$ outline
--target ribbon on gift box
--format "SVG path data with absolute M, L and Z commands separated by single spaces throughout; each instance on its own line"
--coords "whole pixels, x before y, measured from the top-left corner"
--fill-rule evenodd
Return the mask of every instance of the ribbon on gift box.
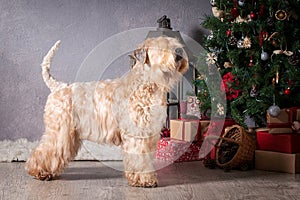
M 186 139 L 185 138 L 185 122 L 187 121 L 181 120 L 183 121 L 182 128 L 182 132 L 181 130 L 182 134 L 182 140 Z
M 277 117 L 271 117 L 268 113 L 267 118 L 268 124 L 268 128 L 273 129 L 280 129 L 279 134 L 281 131 L 286 132 L 293 132 L 292 128 L 294 121 L 299 120 L 300 120 L 300 109 L 297 107 L 293 107 L 291 108 L 283 109 L 279 112 L 285 112 L 287 117 L 287 119 L 285 118 L 281 119 L 279 118 L 285 117 L 284 114 L 284 113 L 279 114 L 279 116 Z M 276 131 L 272 130 L 270 130 L 270 133 L 277 133 Z M 281 120 L 283 121 L 280 121 Z
M 181 137 L 182 135 L 181 139 L 184 140 L 185 140 L 185 123 L 188 122 L 196 122 L 198 125 L 196 134 L 194 140 L 196 141 L 200 140 L 201 124 L 199 120 L 191 120 L 184 119 L 180 120 L 184 123 L 182 123 L 182 128 L 181 133 L 182 131 Z
M 292 111 L 292 119 L 293 121 L 298 120 L 300 120 L 300 108 L 298 107 L 292 107 L 288 109 L 291 113 Z

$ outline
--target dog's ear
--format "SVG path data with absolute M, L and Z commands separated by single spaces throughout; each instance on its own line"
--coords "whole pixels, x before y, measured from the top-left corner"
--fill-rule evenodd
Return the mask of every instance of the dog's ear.
M 177 62 L 183 59 L 183 49 L 181 48 L 176 48 L 175 50 L 175 54 L 176 56 L 175 61 Z
M 130 69 L 133 69 L 134 65 L 135 67 L 136 62 L 136 58 L 132 55 L 128 55 L 130 59 Z
M 183 74 L 184 73 L 187 71 L 188 67 L 188 62 L 186 58 L 185 60 L 185 56 L 186 56 L 184 52 L 183 48 L 176 48 L 175 51 L 175 62 L 177 63 L 178 67 L 178 71 Z
M 136 59 L 137 60 L 141 63 L 143 63 L 143 64 L 147 62 L 148 58 L 147 54 L 147 50 L 145 48 L 142 48 L 138 49 L 134 51 L 134 56 Z

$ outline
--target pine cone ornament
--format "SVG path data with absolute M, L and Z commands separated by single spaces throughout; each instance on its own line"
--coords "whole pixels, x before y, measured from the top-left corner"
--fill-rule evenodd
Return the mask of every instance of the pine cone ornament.
M 250 96 L 252 97 L 256 97 L 258 95 L 258 91 L 256 87 L 257 86 L 252 86 L 252 88 L 250 92 Z
M 233 37 L 235 36 L 230 36 L 232 37 L 229 37 L 228 42 L 229 45 L 234 46 L 237 44 L 237 38 Z
M 293 55 L 291 55 L 288 59 L 288 63 L 292 65 L 298 65 L 300 60 L 300 56 L 298 52 L 294 52 Z

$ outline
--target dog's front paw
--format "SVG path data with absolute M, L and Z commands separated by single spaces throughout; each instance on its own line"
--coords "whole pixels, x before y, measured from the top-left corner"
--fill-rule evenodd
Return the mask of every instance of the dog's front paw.
M 157 182 L 152 182 L 154 183 L 148 183 L 142 186 L 139 187 L 151 188 L 154 188 L 158 186 Z
M 137 187 L 153 188 L 158 186 L 158 183 L 156 173 L 142 173 L 126 172 L 125 175 L 128 180 L 128 183 L 130 186 Z
M 32 169 L 30 170 L 28 170 L 29 175 L 34 176 L 36 179 L 44 181 L 48 181 L 53 180 L 55 176 L 53 174 L 49 173 L 42 172 L 38 170 Z
M 39 175 L 35 177 L 38 179 L 44 181 L 49 181 L 53 180 L 54 176 L 51 174 L 37 174 Z

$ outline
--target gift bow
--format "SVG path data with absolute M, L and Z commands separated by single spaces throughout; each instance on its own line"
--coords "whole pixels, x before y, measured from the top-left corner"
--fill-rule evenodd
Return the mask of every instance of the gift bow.
M 293 52 L 285 50 L 284 51 L 282 50 L 275 50 L 274 49 L 273 54 L 279 55 L 277 54 L 286 54 L 284 55 L 289 56 L 293 55 Z

